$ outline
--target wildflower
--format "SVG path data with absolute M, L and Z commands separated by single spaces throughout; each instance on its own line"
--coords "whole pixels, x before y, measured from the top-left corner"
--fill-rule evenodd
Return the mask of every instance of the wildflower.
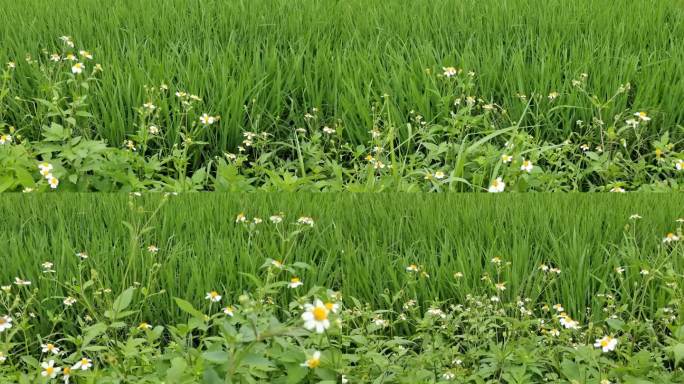
M 0 333 L 1 333 L 8 329 L 12 328 L 12 323 L 13 319 L 10 317 L 5 315 L 6 316 L 0 316 Z
M 235 316 L 234 315 L 234 311 L 235 309 L 231 306 L 227 306 L 229 307 L 225 307 L 222 309 L 223 313 L 231 317 Z
M 294 289 L 304 284 L 303 283 L 298 277 L 295 277 L 291 278 L 289 285 L 288 283 L 289 288 L 290 288 Z
M 53 165 L 49 163 L 43 162 L 38 164 L 38 167 L 42 176 L 45 176 L 50 173 L 53 169 Z
M 340 307 L 338 303 L 328 302 L 327 302 L 323 305 L 330 311 L 334 313 L 337 313 Z
M 160 129 L 156 126 L 155 125 L 151 125 L 148 129 L 149 134 L 154 135 L 156 135 L 160 133 Z
M 89 52 L 84 50 L 80 50 L 82 51 L 79 51 L 79 55 L 89 60 L 92 60 L 93 58 L 92 54 Z
M 271 260 L 271 265 L 277 268 L 282 269 L 284 266 L 282 262 L 277 260 Z
M 631 220 L 637 220 L 643 218 L 638 214 L 633 214 L 628 218 Z
M 410 265 L 406 267 L 406 269 L 407 272 L 419 272 L 419 267 L 417 265 L 413 264 Z
M 520 169 L 529 173 L 532 171 L 533 167 L 533 165 L 531 161 L 529 160 L 523 160 L 522 164 Z
M 47 178 L 48 182 L 49 185 L 51 189 L 55 189 L 58 187 L 59 183 L 59 179 L 51 175 L 48 176 L 51 176 Z
M 427 310 L 427 314 L 431 315 L 429 316 L 442 317 L 442 318 L 446 317 L 446 316 L 443 311 L 439 308 L 436 308 L 432 307 Z
M 211 125 L 215 122 L 216 118 L 207 114 L 208 113 L 205 113 L 199 117 L 201 118 L 199 119 L 202 124 L 206 126 Z
M 491 262 L 496 265 L 500 265 L 502 263 L 502 259 L 500 257 L 496 256 L 491 259 Z
M 298 224 L 303 225 L 307 225 L 311 227 L 315 226 L 314 225 L 314 220 L 310 217 L 302 216 L 304 217 L 300 217 L 297 221 Z
M 442 376 L 443 379 L 449 381 L 453 380 L 456 377 L 454 373 L 449 371 L 446 372 L 442 374 Z
M 7 358 L 4 352 L 0 351 L 0 364 L 6 361 Z
M 14 284 L 20 286 L 26 286 L 31 285 L 31 283 L 30 281 L 21 279 L 22 278 L 15 277 L 15 281 Z
M 491 298 L 490 296 L 490 301 L 495 303 L 500 301 L 500 298 L 497 296 L 492 296 Z
M 158 252 L 159 250 L 160 249 L 156 246 L 154 245 L 150 245 L 147 247 L 147 251 L 150 253 L 154 253 L 153 254 Z
M 75 255 L 82 260 L 84 260 L 88 258 L 89 256 L 84 252 L 77 252 Z
M 269 217 L 269 220 L 274 224 L 278 224 L 282 222 L 283 218 L 281 215 L 273 215 Z
M 63 375 L 62 378 L 65 384 L 68 384 L 71 374 L 71 367 L 65 366 L 62 371 Z
M 617 193 L 624 193 L 626 192 L 624 188 L 617 186 L 619 187 L 612 187 L 614 188 L 610 189 L 610 192 Z
M 580 148 L 583 152 L 587 152 L 590 148 L 591 147 L 587 144 L 582 144 L 581 146 L 580 144 Z
M 651 120 L 650 116 L 649 118 L 646 112 L 637 112 L 633 114 L 636 117 L 641 121 L 643 122 L 647 122 Z
M 642 269 L 641 268 L 640 273 L 642 276 L 646 276 L 650 274 L 650 271 L 646 269 Z
M 51 379 L 54 379 L 58 374 L 61 370 L 62 369 L 58 367 L 54 367 L 55 361 L 53 360 L 49 360 L 48 362 L 44 362 L 40 365 L 43 369 L 42 373 L 41 371 L 41 376 Z
M 54 53 L 50 55 L 50 60 L 54 62 L 58 62 L 62 60 L 61 56 L 59 54 L 55 53 Z
M 629 126 L 633 128 L 637 128 L 639 125 L 639 121 L 638 121 L 634 119 L 629 119 L 624 122 Z
M 316 299 L 314 303 L 305 305 L 305 311 L 301 317 L 304 321 L 304 327 L 309 330 L 314 330 L 318 333 L 323 333 L 330 326 L 330 322 L 328 318 L 329 311 L 322 301 Z
M 3 145 L 8 144 L 12 142 L 12 136 L 7 134 L 2 134 L 4 135 L 0 135 L 0 145 Z
M 669 233 L 667 233 L 665 237 L 663 239 L 663 243 L 670 243 L 675 242 L 680 240 L 680 237 L 671 232 Z
M 329 127 L 326 126 L 322 128 L 323 132 L 329 135 L 333 134 L 334 132 L 335 134 L 335 130 Z
M 496 193 L 503 192 L 505 188 L 505 183 L 502 179 L 501 177 L 497 177 L 496 179 L 492 181 L 488 190 L 488 192 L 492 193 Z
M 435 171 L 434 177 L 439 180 L 443 179 L 445 177 L 445 173 L 441 171 L 437 171 L 436 173 Z
M 616 273 L 621 274 L 625 272 L 625 268 L 623 267 L 617 267 L 614 269 Z
M 550 268 L 549 271 L 550 273 L 554 273 L 558 275 L 561 273 L 561 269 L 557 268 L 553 267 L 555 268 Z
M 71 37 L 69 36 L 63 36 L 59 37 L 60 40 L 70 47 L 74 48 L 74 44 Z
M 684 170 L 684 159 L 679 159 L 675 161 L 675 169 L 679 171 Z
M 150 112 L 155 110 L 158 107 L 151 102 L 146 102 L 148 103 L 144 103 L 143 106 L 146 110 L 150 111 Z
M 505 154 L 502 154 L 501 157 L 501 161 L 504 163 L 508 163 L 512 162 L 513 156 Z
M 606 379 L 602 379 L 599 384 L 612 384 L 610 380 Z
M 144 330 L 143 331 L 152 329 L 152 327 L 149 323 L 145 322 L 141 322 L 138 326 L 137 328 L 140 330 Z
M 75 74 L 81 74 L 85 68 L 85 66 L 84 64 L 79 62 L 79 63 L 74 64 L 71 69 L 72 73 Z
M 459 279 L 463 277 L 465 275 L 461 272 L 455 272 L 453 275 L 454 278 Z
M 244 213 L 240 212 L 236 217 L 235 223 L 244 223 L 248 220 L 247 219 Z
M 550 93 L 549 92 L 548 99 L 551 101 L 553 101 L 559 97 L 559 93 L 554 91 Z
M 458 70 L 454 67 L 443 67 L 443 75 L 448 78 L 452 77 L 458 74 Z
M 301 365 L 302 367 L 306 367 L 312 369 L 316 368 L 320 366 L 320 362 L 321 352 L 319 351 L 315 351 L 312 356 L 312 357 L 308 359 L 303 363 Z
M 556 304 L 552 306 L 553 309 L 560 313 L 564 311 L 564 309 L 562 305 L 560 304 Z
M 58 355 L 60 351 L 58 347 L 53 344 L 49 343 L 45 344 L 41 344 L 42 352 L 45 353 L 51 353 L 55 355 Z
M 579 323 L 573 319 L 565 313 L 561 312 L 558 316 L 560 324 L 564 326 L 567 329 L 576 329 L 579 327 Z
M 377 326 L 382 327 L 386 327 L 388 324 L 387 320 L 383 319 L 379 317 L 377 317 L 373 319 L 373 323 Z
M 497 283 L 495 284 L 495 288 L 500 291 L 504 291 L 506 289 L 505 282 L 501 283 Z
M 218 302 L 221 300 L 222 296 L 216 291 L 211 291 L 206 294 L 205 299 L 209 300 L 212 302 Z
M 559 330 L 554 328 L 554 329 L 549 330 L 548 334 L 549 334 L 554 337 L 558 337 L 560 335 L 560 331 Z
M 64 304 L 67 306 L 73 306 L 77 301 L 76 299 L 70 296 L 68 296 L 63 300 L 63 304 Z
M 11 291 L 11 287 L 10 285 L 6 285 L 1 287 L 0 287 L 5 293 L 9 293 Z
M 72 366 L 72 369 L 86 371 L 92 367 L 92 360 L 84 357 Z
M 55 272 L 52 268 L 53 268 L 54 264 L 51 262 L 47 261 L 41 264 L 44 273 L 48 273 Z
M 604 337 L 600 339 L 596 339 L 594 346 L 598 348 L 601 348 L 603 352 L 608 352 L 613 351 L 616 347 L 618 343 L 617 339 L 610 336 L 604 336 Z
M 16 63 L 12 61 L 11 61 L 7 63 L 7 67 L 8 69 L 12 69 L 16 68 Z

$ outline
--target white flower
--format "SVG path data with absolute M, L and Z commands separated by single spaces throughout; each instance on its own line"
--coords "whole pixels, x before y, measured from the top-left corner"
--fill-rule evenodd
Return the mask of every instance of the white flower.
M 562 313 L 558 316 L 560 324 L 564 326 L 567 329 L 576 329 L 579 327 L 579 323 L 571 318 L 566 314 Z
M 59 183 L 59 179 L 51 175 L 47 179 L 51 189 L 55 189 L 58 187 Z
M 0 364 L 6 361 L 7 358 L 4 352 L 0 351 Z
M 92 54 L 89 52 L 84 50 L 80 50 L 82 51 L 79 51 L 79 55 L 89 60 L 92 60 L 93 58 Z
M 643 122 L 647 122 L 651 120 L 650 116 L 649 118 L 646 112 L 637 112 L 633 114 L 641 121 Z
M 84 71 L 85 67 L 85 65 L 84 64 L 79 62 L 79 63 L 74 64 L 71 69 L 72 73 L 75 74 L 80 74 Z
M 533 167 L 533 165 L 531 161 L 529 160 L 523 160 L 520 170 L 530 173 L 532 171 Z
M 329 127 L 326 126 L 322 128 L 323 132 L 329 135 L 335 133 L 335 130 Z
M 312 357 L 308 359 L 303 363 L 301 365 L 302 367 L 306 367 L 312 369 L 319 367 L 320 365 L 321 352 L 319 351 L 315 351 L 312 356 Z
M 269 217 L 269 220 L 274 224 L 278 224 L 282 222 L 283 218 L 281 215 L 273 215 Z
M 675 242 L 680 240 L 680 237 L 671 232 L 669 233 L 667 233 L 665 237 L 663 239 L 663 243 L 670 243 Z
M 513 157 L 513 156 L 505 154 L 502 154 L 501 157 L 501 161 L 504 163 L 510 163 L 512 161 Z
M 443 179 L 445 177 L 445 173 L 441 171 L 438 171 L 434 173 L 434 177 L 439 180 Z
M 223 313 L 231 317 L 235 316 L 234 315 L 234 308 L 231 306 L 229 306 L 222 309 Z
M 496 193 L 503 192 L 505 188 L 505 183 L 502 179 L 501 177 L 498 177 L 494 180 L 493 180 L 488 190 L 491 193 Z
M 51 353 L 55 355 L 58 355 L 60 351 L 60 349 L 56 346 L 54 344 L 48 343 L 46 344 L 41 344 L 42 352 L 45 353 Z
M 683 159 L 679 159 L 675 161 L 675 169 L 679 171 L 684 170 L 684 161 Z
M 448 371 L 444 373 L 443 372 L 442 377 L 443 379 L 449 381 L 453 380 L 455 378 L 455 374 L 452 372 Z
M 213 116 L 211 116 L 206 113 L 202 114 L 199 119 L 202 124 L 205 125 L 212 125 L 216 120 L 217 119 Z
M 290 282 L 291 283 L 288 283 L 289 288 L 290 288 L 294 289 L 304 284 L 303 283 L 298 277 L 293 277 Z
M 600 339 L 596 339 L 594 346 L 598 348 L 601 348 L 603 352 L 608 352 L 613 351 L 616 347 L 618 343 L 617 339 L 610 336 L 604 336 L 604 337 Z
M 77 252 L 75 255 L 82 260 L 84 260 L 88 258 L 89 256 L 84 252 Z
M 555 304 L 554 306 L 553 304 L 553 309 L 560 313 L 564 311 L 564 309 L 562 305 L 560 304 Z
M 221 300 L 222 296 L 216 291 L 211 291 L 206 294 L 205 299 L 209 300 L 212 302 L 218 302 Z
M 4 332 L 4 331 L 9 329 L 12 328 L 12 323 L 13 319 L 11 317 L 4 315 L 6 316 L 0 316 L 0 333 Z
M 443 75 L 448 78 L 452 77 L 456 75 L 457 75 L 458 71 L 455 67 L 443 67 Z
M 159 250 L 159 248 L 154 245 L 149 245 L 147 248 L 148 252 L 153 253 L 157 253 Z
M 610 192 L 617 193 L 624 193 L 626 192 L 624 188 L 620 187 L 612 187 L 614 188 L 610 189 Z
M 301 317 L 304 321 L 304 327 L 308 330 L 314 330 L 318 333 L 323 333 L 330 326 L 330 322 L 328 318 L 329 311 L 322 301 L 316 299 L 313 304 L 305 304 L 305 311 Z
M 8 144 L 12 142 L 12 136 L 7 134 L 2 134 L 4 135 L 0 135 L 0 145 L 3 145 Z
M 643 218 L 638 214 L 633 214 L 628 218 L 631 220 L 637 220 Z
M 152 135 L 156 135 L 160 133 L 160 129 L 156 126 L 155 125 L 152 125 L 148 128 L 148 132 Z
M 63 300 L 63 304 L 67 305 L 65 306 L 70 306 L 74 305 L 77 301 L 76 299 L 70 296 L 68 296 Z
M 72 369 L 77 370 L 79 369 L 83 371 L 87 371 L 88 369 L 92 367 L 92 363 L 91 359 L 90 359 L 83 357 L 76 363 L 72 366 Z
M 303 225 L 307 225 L 312 227 L 314 226 L 314 222 L 313 218 L 304 216 L 302 217 L 300 217 L 297 221 L 298 224 Z
M 62 369 L 58 367 L 54 367 L 55 361 L 53 360 L 49 360 L 48 362 L 44 362 L 40 365 L 43 369 L 42 373 L 41 371 L 41 376 L 51 379 L 54 379 L 58 374 L 61 370 Z
M 14 284 L 20 286 L 26 286 L 31 285 L 31 282 L 26 280 L 24 280 L 18 277 L 15 277 L 15 281 Z

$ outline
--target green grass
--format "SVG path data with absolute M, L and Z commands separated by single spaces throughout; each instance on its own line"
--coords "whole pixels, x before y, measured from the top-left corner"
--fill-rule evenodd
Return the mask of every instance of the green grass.
M 680 101 L 684 98 L 684 8 L 679 0 L 626 0 L 617 5 L 611 0 L 549 0 L 542 3 L 526 0 L 438 0 L 434 1 L 364 0 L 325 1 L 307 0 L 164 0 L 127 0 L 107 3 L 94 0 L 15 0 L 0 8 L 0 60 L 22 60 L 26 52 L 38 57 L 42 49 L 57 50 L 59 35 L 72 35 L 79 46 L 92 51 L 105 68 L 100 93 L 90 101 L 99 134 L 117 144 L 132 130 L 137 118 L 134 109 L 146 101 L 143 86 L 165 83 L 203 96 L 207 111 L 222 115 L 222 126 L 211 139 L 217 150 L 234 149 L 242 128 L 275 132 L 304 124 L 302 117 L 311 107 L 319 107 L 328 123 L 342 118 L 352 140 L 361 141 L 373 124 L 372 106 L 387 92 L 394 121 L 406 121 L 409 110 L 415 110 L 431 120 L 446 116 L 448 107 L 441 102 L 439 81 L 424 72 L 451 65 L 477 72 L 475 95 L 504 106 L 516 120 L 526 106 L 515 95 L 570 90 L 572 79 L 585 72 L 589 74 L 588 88 L 604 99 L 612 95 L 621 83 L 632 82 L 633 92 L 604 111 L 607 119 L 625 108 L 648 110 L 655 120 L 647 129 L 658 134 L 681 124 L 684 114 Z M 574 121 L 594 117 L 589 103 L 571 94 L 550 112 L 533 105 L 526 121 L 533 133 L 562 142 L 575 128 Z M 24 95 L 41 94 L 42 79 L 25 75 L 17 80 L 12 91 Z M 19 127 L 32 108 L 15 106 L 1 113 L 4 121 Z M 243 108 L 251 99 L 256 101 L 249 118 Z
M 680 280 L 684 265 L 682 246 L 672 249 L 662 246 L 663 235 L 676 229 L 675 219 L 684 216 L 684 195 L 637 195 L 621 196 L 533 194 L 500 196 L 446 195 L 389 195 L 201 194 L 172 197 L 151 220 L 152 229 L 133 242 L 124 221 L 137 227 L 150 218 L 161 197 L 152 195 L 135 199 L 146 208 L 142 214 L 130 209 L 126 195 L 79 195 L 6 196 L 0 203 L 0 238 L 3 266 L 0 272 L 0 283 L 7 284 L 17 276 L 32 280 L 45 300 L 44 309 L 59 307 L 64 293 L 56 286 L 39 281 L 42 261 L 54 261 L 59 279 L 64 281 L 78 277 L 76 252 L 85 251 L 90 255 L 84 267 L 97 269 L 103 286 L 118 292 L 138 281 L 153 292 L 163 289 L 167 292 L 155 297 L 142 318 L 171 320 L 176 312 L 172 297 L 179 296 L 201 304 L 206 292 L 213 289 L 223 292 L 229 304 L 241 291 L 255 288 L 242 272 L 255 272 L 268 258 L 285 259 L 286 265 L 300 260 L 315 267 L 301 277 L 307 287 L 319 284 L 379 306 L 384 304 L 383 293 L 413 288 L 421 300 L 463 300 L 467 294 L 492 294 L 480 279 L 485 273 L 498 280 L 490 261 L 495 255 L 510 263 L 498 279 L 508 283 L 503 296 L 512 301 L 519 295 L 550 303 L 561 303 L 579 318 L 587 307 L 600 314 L 601 306 L 595 299 L 597 293 L 611 293 L 628 302 L 635 316 L 647 316 L 668 303 L 671 294 L 659 284 L 644 284 L 639 272 L 643 267 L 663 281 Z M 289 242 L 283 242 L 267 217 L 275 212 L 284 212 L 289 223 L 306 214 L 317 220 L 315 226 Z M 537 270 L 542 263 L 558 266 L 563 272 L 550 286 L 539 282 L 544 276 Z M 239 212 L 265 219 L 252 234 L 234 220 Z M 411 263 L 422 265 L 431 277 L 414 284 L 405 269 Z M 143 251 L 151 243 L 162 249 L 155 256 Z M 627 269 L 621 281 L 613 270 L 620 265 Z M 637 212 L 644 218 L 635 222 L 627 218 Z M 466 275 L 458 281 L 452 275 L 459 270 Z M 275 297 L 278 302 L 286 304 L 291 297 Z M 157 274 L 152 264 L 161 263 Z M 635 227 L 624 230 L 631 222 Z

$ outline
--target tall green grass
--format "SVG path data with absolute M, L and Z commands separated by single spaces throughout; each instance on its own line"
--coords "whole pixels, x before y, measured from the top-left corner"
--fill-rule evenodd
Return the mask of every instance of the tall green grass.
M 155 297 L 149 318 L 168 319 L 176 312 L 172 297 L 179 296 L 201 303 L 206 292 L 213 289 L 221 291 L 230 303 L 242 292 L 254 288 L 244 273 L 255 273 L 268 258 L 307 262 L 314 267 L 301 277 L 307 287 L 320 284 L 376 305 L 384 303 L 383 294 L 413 288 L 422 300 L 463 300 L 467 294 L 490 294 L 480 277 L 488 273 L 495 281 L 490 260 L 497 255 L 510 264 L 499 279 L 508 282 L 504 297 L 513 301 L 519 296 L 563 305 L 579 317 L 587 306 L 600 314 L 601 304 L 595 300 L 598 293 L 610 293 L 633 303 L 632 309 L 648 314 L 667 304 L 670 295 L 657 285 L 645 285 L 640 269 L 649 269 L 652 275 L 680 281 L 684 266 L 682 246 L 673 249 L 662 245 L 663 236 L 677 227 L 676 218 L 684 216 L 684 197 L 680 195 L 639 195 L 619 196 L 534 194 L 498 196 L 439 195 L 391 195 L 199 194 L 173 197 L 153 216 L 161 196 L 135 197 L 132 209 L 126 195 L 67 195 L 7 196 L 0 201 L 1 284 L 9 284 L 16 276 L 31 280 L 44 297 L 55 297 L 44 302 L 45 308 L 61 307 L 60 289 L 40 281 L 42 261 L 53 261 L 59 280 L 78 278 L 78 252 L 85 252 L 90 256 L 82 266 L 97 269 L 103 285 L 117 292 L 137 281 L 152 291 L 164 289 L 167 293 Z M 275 212 L 285 212 L 287 223 L 308 214 L 316 220 L 315 226 L 289 242 L 283 242 L 277 230 L 266 219 Z M 561 268 L 561 275 L 548 286 L 539 282 L 544 277 L 537 269 L 543 263 Z M 265 219 L 252 233 L 234 221 L 239 212 Z M 412 263 L 421 264 L 431 277 L 414 282 L 405 268 Z M 132 241 L 128 227 L 141 228 L 149 219 L 152 230 Z M 161 248 L 156 256 L 143 250 L 150 243 Z M 634 212 L 643 215 L 643 220 L 629 220 Z M 613 269 L 619 266 L 627 269 L 621 277 Z M 454 279 L 453 272 L 464 272 L 464 278 Z M 288 297 L 275 297 L 278 302 L 287 303 Z
M 386 92 L 395 121 L 405 121 L 409 111 L 414 109 L 430 120 L 448 113 L 437 92 L 439 85 L 425 71 L 452 65 L 476 72 L 476 94 L 485 99 L 502 105 L 517 119 L 526 106 L 515 94 L 563 92 L 580 73 L 589 73 L 588 87 L 601 97 L 611 96 L 621 83 L 632 82 L 633 90 L 629 97 L 615 104 L 606 116 L 628 107 L 647 110 L 656 118 L 648 128 L 656 134 L 680 124 L 684 116 L 680 101 L 684 98 L 684 8 L 681 1 L 663 0 L 588 1 L 582 0 L 438 0 L 432 1 L 374 0 L 233 0 L 125 0 L 103 3 L 97 0 L 16 0 L 0 6 L 0 60 L 22 60 L 27 52 L 37 57 L 42 49 L 54 51 L 59 35 L 72 35 L 79 46 L 91 50 L 104 66 L 101 94 L 91 101 L 100 134 L 118 144 L 133 129 L 134 109 L 146 101 L 143 86 L 164 83 L 201 95 L 206 101 L 206 110 L 222 115 L 222 127 L 210 140 L 224 150 L 238 144 L 240 129 L 246 127 L 275 132 L 304 124 L 302 117 L 311 107 L 318 107 L 329 120 L 344 119 L 352 140 L 364 138 L 374 122 L 372 107 Z M 591 104 L 573 96 L 552 111 L 538 111 L 534 104 L 526 122 L 535 133 L 550 139 L 564 140 L 578 119 L 591 119 Z M 41 89 L 43 80 L 21 76 L 16 87 L 24 95 Z M 18 108 L 3 112 L 7 121 L 19 127 L 28 110 Z M 255 100 L 250 118 L 245 114 L 244 105 Z

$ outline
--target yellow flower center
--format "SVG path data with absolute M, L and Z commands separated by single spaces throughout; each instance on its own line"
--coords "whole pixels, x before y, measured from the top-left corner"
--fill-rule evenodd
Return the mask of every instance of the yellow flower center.
M 313 316 L 316 321 L 321 321 L 326 320 L 328 316 L 327 310 L 325 307 L 317 306 L 319 307 L 315 307 L 312 311 Z
M 6 318 L 0 317 L 0 325 L 3 325 L 7 323 L 8 322 L 4 319 Z
M 334 307 L 334 303 L 330 302 L 326 302 L 325 305 L 325 306 L 328 310 L 332 311 Z
M 52 375 L 54 373 L 54 369 L 55 368 L 47 366 L 49 367 L 45 368 L 45 373 L 46 371 L 47 375 Z
M 292 278 L 291 281 L 292 283 L 296 283 L 300 282 L 300 279 L 296 277 Z
M 610 339 L 606 339 L 608 338 L 601 340 L 600 345 L 603 347 L 607 347 L 609 345 Z
M 69 367 L 64 367 L 63 372 L 63 373 L 65 376 L 70 375 L 71 371 L 71 368 Z
M 218 296 L 218 292 L 214 291 L 212 291 L 211 293 L 210 291 L 210 295 L 212 298 L 216 298 Z
M 88 364 L 88 360 L 84 358 L 81 361 L 81 365 L 85 366 L 86 365 Z
M 319 365 L 320 367 L 320 359 L 316 358 L 312 358 L 307 360 L 307 364 L 308 368 L 312 368 L 310 369 L 317 368 Z

